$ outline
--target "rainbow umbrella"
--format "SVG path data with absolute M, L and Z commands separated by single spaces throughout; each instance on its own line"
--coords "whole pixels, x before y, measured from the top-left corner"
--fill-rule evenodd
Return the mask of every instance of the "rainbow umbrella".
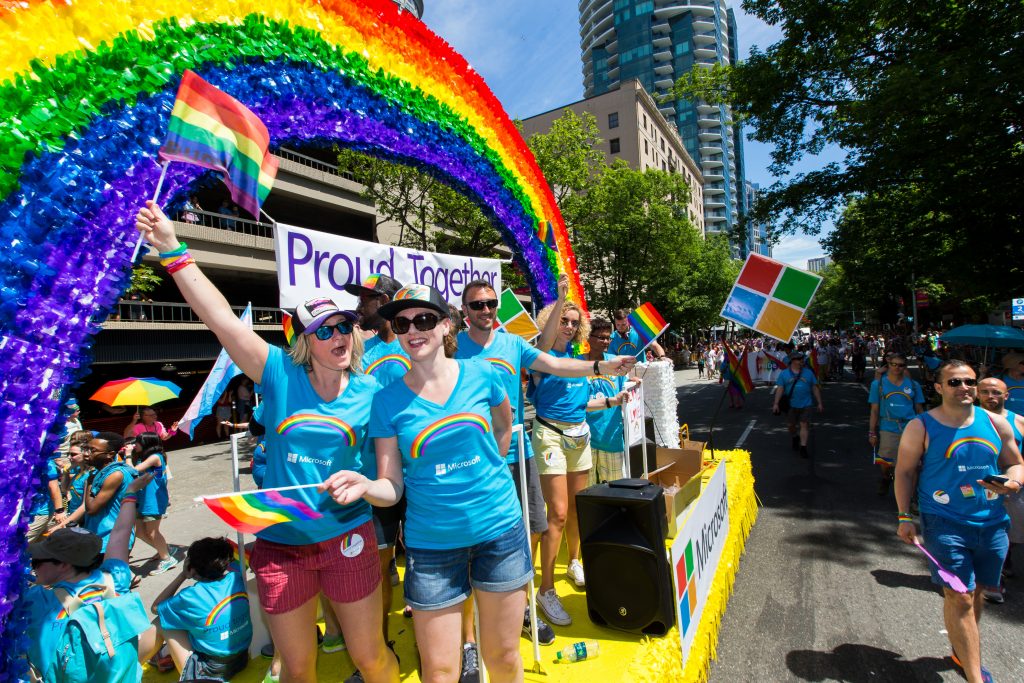
M 154 378 L 137 378 L 132 377 L 108 382 L 89 398 L 111 406 L 144 405 L 150 405 L 178 397 L 182 389 L 171 382 Z

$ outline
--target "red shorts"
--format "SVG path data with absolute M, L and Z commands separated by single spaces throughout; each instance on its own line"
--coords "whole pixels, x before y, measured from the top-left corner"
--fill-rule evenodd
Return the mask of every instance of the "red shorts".
M 296 609 L 322 592 L 333 602 L 354 602 L 366 597 L 376 589 L 381 579 L 376 539 L 372 519 L 338 537 L 307 545 L 287 545 L 258 539 L 251 554 L 250 563 L 256 575 L 261 606 L 269 614 L 282 614 Z

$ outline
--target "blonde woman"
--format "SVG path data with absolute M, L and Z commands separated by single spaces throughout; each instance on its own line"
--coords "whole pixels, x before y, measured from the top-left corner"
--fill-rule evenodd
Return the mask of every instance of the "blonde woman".
M 566 377 L 534 372 L 532 378 L 534 385 L 530 398 L 536 409 L 532 435 L 532 446 L 536 455 L 542 490 L 547 507 L 548 528 L 541 536 L 541 558 L 542 578 L 538 593 L 538 602 L 548 618 L 555 625 L 565 626 L 573 623 L 554 590 L 555 561 L 565 532 L 568 548 L 568 575 L 579 588 L 585 585 L 583 568 L 579 560 L 579 533 L 575 507 L 575 494 L 587 486 L 592 460 L 586 412 L 589 399 L 589 384 L 586 377 Z M 588 339 L 590 328 L 589 319 L 579 305 L 566 299 L 568 279 L 563 275 L 558 284 L 558 299 L 539 313 L 537 321 L 543 331 L 537 348 L 558 358 L 586 358 L 574 355 L 572 348 Z
M 360 470 L 373 396 L 379 388 L 375 379 L 358 373 L 363 346 L 360 336 L 353 333 L 356 313 L 342 310 L 330 299 L 314 298 L 294 310 L 296 341 L 288 351 L 270 345 L 237 318 L 224 297 L 204 275 L 175 235 L 173 224 L 151 200 L 136 216 L 136 228 L 160 253 L 161 261 L 188 303 L 214 334 L 240 369 L 263 389 L 267 463 L 264 486 L 269 488 L 320 482 L 339 470 Z M 272 638 L 282 660 L 281 681 L 285 683 L 316 681 L 316 643 L 313 626 L 316 622 L 318 597 L 321 592 L 328 598 L 341 626 L 349 653 L 366 681 L 398 683 L 398 662 L 384 643 L 381 624 L 382 606 L 376 543 L 369 505 L 360 500 L 342 506 L 314 489 L 301 489 L 295 497 L 323 514 L 321 518 L 276 525 L 258 533 L 250 564 L 256 573 L 261 605 L 267 613 Z

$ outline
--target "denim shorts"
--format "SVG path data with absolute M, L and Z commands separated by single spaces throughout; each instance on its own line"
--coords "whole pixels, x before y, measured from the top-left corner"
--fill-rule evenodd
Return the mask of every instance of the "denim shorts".
M 971 592 L 979 585 L 993 588 L 1000 585 L 1002 567 L 1008 551 L 1008 521 L 985 526 L 966 525 L 935 514 L 922 513 L 921 524 L 925 547 L 946 569 L 960 578 Z M 945 586 L 933 564 L 929 563 L 934 584 Z
M 406 571 L 404 581 L 404 595 L 406 604 L 417 610 L 440 610 L 457 604 L 468 598 L 472 590 L 488 592 L 510 592 L 525 586 L 533 577 L 533 564 L 523 520 L 519 518 L 512 528 L 493 539 L 468 547 L 452 549 L 420 549 L 406 547 Z

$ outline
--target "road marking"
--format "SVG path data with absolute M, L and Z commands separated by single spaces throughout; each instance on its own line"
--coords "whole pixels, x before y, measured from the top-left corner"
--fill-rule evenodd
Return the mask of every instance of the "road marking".
M 866 393 L 870 394 L 870 390 L 869 390 L 868 386 L 862 383 L 858 383 L 861 388 L 865 390 Z
M 739 439 L 736 444 L 736 448 L 740 448 L 743 444 L 749 435 L 755 425 L 757 421 L 756 418 L 751 420 L 747 427 Z

